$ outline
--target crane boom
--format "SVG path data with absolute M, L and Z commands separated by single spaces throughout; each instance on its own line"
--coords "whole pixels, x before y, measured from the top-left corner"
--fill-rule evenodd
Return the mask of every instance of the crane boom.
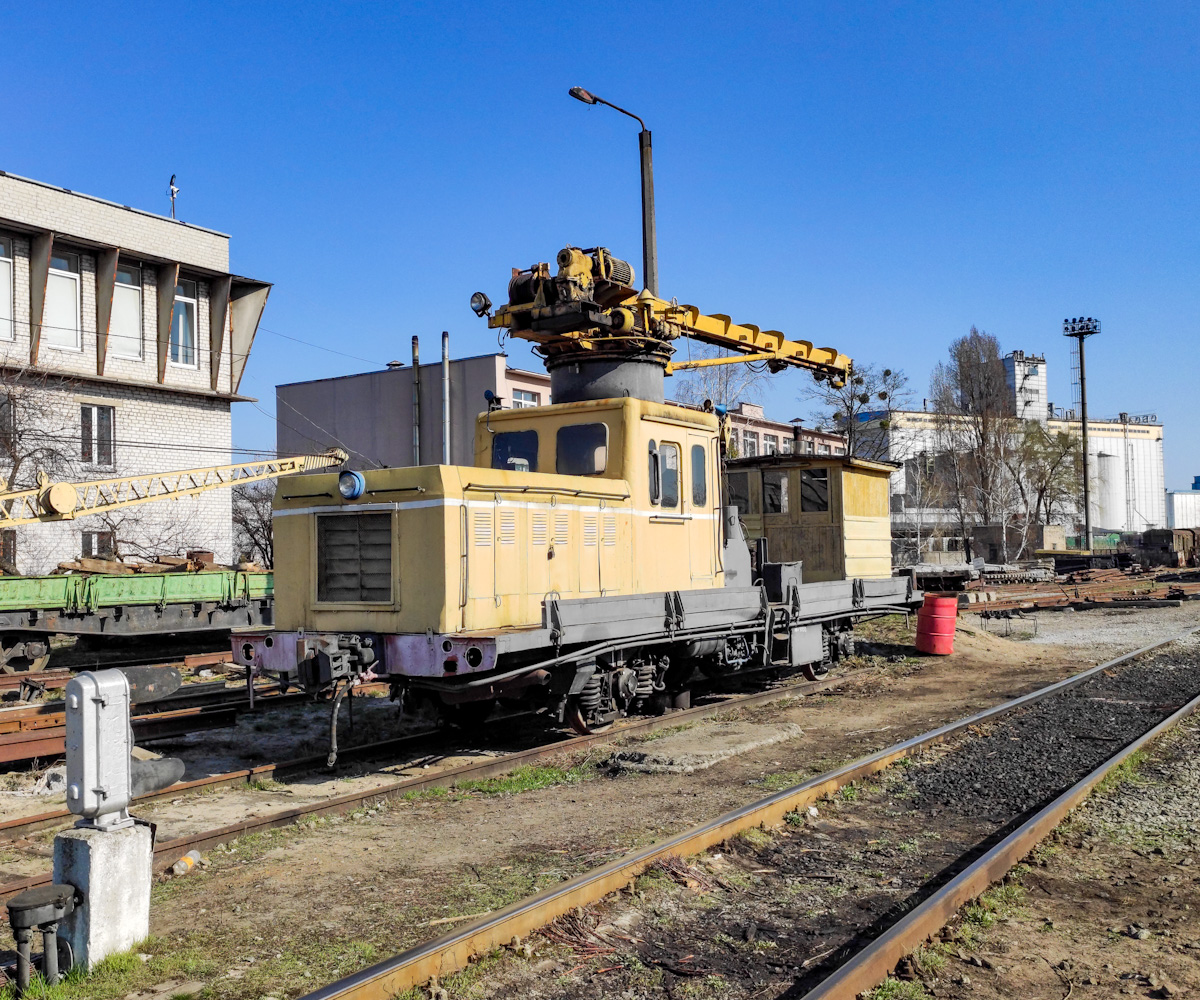
M 586 250 L 568 246 L 557 254 L 558 271 L 552 277 L 549 264 L 542 263 L 525 270 L 514 269 L 509 288 L 509 301 L 488 318 L 490 328 L 507 328 L 511 334 L 537 343 L 539 353 L 548 358 L 564 354 L 636 354 L 659 357 L 666 373 L 728 363 L 762 361 L 774 372 L 790 367 L 806 369 L 837 382 L 844 379 L 852 360 L 832 347 L 815 347 L 811 342 L 790 340 L 779 330 L 763 330 L 753 324 L 738 324 L 725 314 L 703 314 L 697 307 L 668 301 L 634 289 L 632 268 L 599 247 Z M 732 352 L 731 356 L 674 362 L 670 342 L 684 336 Z M 485 310 L 491 306 L 484 295 L 477 292 Z
M 67 520 L 165 499 L 196 495 L 211 490 L 275 478 L 299 472 L 307 472 L 339 466 L 347 460 L 347 453 L 338 448 L 322 454 L 293 456 L 267 460 L 161 473 L 76 482 L 51 482 L 43 473 L 36 488 L 0 494 L 0 528 L 39 522 Z

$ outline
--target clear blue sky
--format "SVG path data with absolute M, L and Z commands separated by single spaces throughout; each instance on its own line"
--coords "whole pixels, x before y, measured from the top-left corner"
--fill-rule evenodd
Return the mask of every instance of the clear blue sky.
M 502 302 L 510 268 L 550 259 L 562 244 L 604 244 L 641 266 L 636 125 L 616 112 L 569 100 L 566 88 L 577 83 L 644 116 L 654 135 L 662 293 L 908 371 L 919 401 L 949 341 L 976 325 L 999 336 L 1003 347 L 1046 353 L 1054 402 L 1070 404 L 1069 354 L 1060 321 L 1081 313 L 1102 318 L 1103 333 L 1088 344 L 1092 413 L 1157 412 L 1166 423 L 1167 486 L 1182 489 L 1200 469 L 1196 417 L 1200 378 L 1200 177 L 1200 8 L 1190 3 L 930 4 L 260 4 L 6 5 L 0 13 L 4 58 L 0 168 L 139 207 L 165 212 L 167 177 L 179 174 L 181 218 L 232 233 L 232 269 L 275 284 L 243 388 L 274 412 L 274 384 L 352 372 L 407 356 L 414 332 L 433 355 L 441 329 L 450 330 L 456 356 L 489 352 L 496 340 L 466 307 L 477 287 Z M 235 445 L 273 448 L 273 418 L 241 403 L 234 412 Z M 797 373 L 770 383 L 767 413 L 786 419 L 803 412 Z M 528 352 L 514 344 L 512 364 L 530 365 Z M 280 333 L 357 357 L 301 346 Z

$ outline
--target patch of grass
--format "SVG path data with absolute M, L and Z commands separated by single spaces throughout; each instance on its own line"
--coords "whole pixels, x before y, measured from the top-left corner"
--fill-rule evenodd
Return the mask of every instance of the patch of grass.
M 697 723 L 688 723 L 678 725 L 665 727 L 651 731 L 645 734 L 636 737 L 630 741 L 637 744 L 658 740 L 670 735 L 685 731 L 694 727 Z
M 920 983 L 900 980 L 890 977 L 866 995 L 867 1000 L 930 1000 L 930 995 Z
M 851 802 L 857 800 L 859 793 L 858 787 L 854 783 L 841 787 L 838 793 L 843 801 Z
M 289 787 L 283 783 L 267 778 L 253 778 L 248 782 L 246 787 L 250 790 L 267 792 L 285 790 Z
M 412 802 L 446 798 L 451 794 L 450 788 L 443 786 L 432 786 L 424 789 L 416 790 L 403 793 L 401 797 L 402 801 Z
M 900 851 L 907 854 L 912 853 L 919 849 L 921 840 L 917 837 L 913 837 L 899 843 L 898 847 Z
M 580 764 L 566 768 L 536 765 L 526 765 L 506 774 L 492 778 L 462 782 L 455 785 L 455 791 L 488 795 L 511 795 L 564 784 L 574 784 L 594 776 L 595 770 Z
M 1024 901 L 1027 895 L 1024 889 L 1017 881 L 996 885 L 984 893 L 975 901 L 964 907 L 964 916 L 967 922 L 982 928 L 990 927 L 999 919 L 1011 915 Z
M 777 791 L 791 787 L 802 782 L 807 775 L 800 771 L 773 772 L 758 779 L 753 783 L 769 791 Z
M 1111 769 L 1095 787 L 1092 794 L 1110 794 L 1128 783 L 1137 783 L 1140 770 L 1147 759 L 1147 753 L 1143 750 L 1136 750 L 1117 766 Z
M 913 952 L 911 957 L 915 967 L 923 976 L 934 976 L 941 972 L 946 966 L 946 956 L 942 948 L 936 944 L 931 946 L 920 946 Z
M 773 840 L 772 836 L 760 827 L 753 827 L 743 831 L 738 834 L 738 839 L 743 843 L 757 850 L 760 850 L 772 844 Z
M 784 820 L 787 825 L 792 826 L 801 827 L 805 825 L 805 814 L 797 811 L 791 811 L 784 815 Z

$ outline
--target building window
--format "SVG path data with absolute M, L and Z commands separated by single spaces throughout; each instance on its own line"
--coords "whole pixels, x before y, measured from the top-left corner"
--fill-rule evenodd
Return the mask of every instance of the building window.
M 706 451 L 704 446 L 698 444 L 691 447 L 692 501 L 693 507 L 704 508 L 707 503 L 706 463 Z
M 818 454 L 825 455 L 829 455 L 831 452 L 831 447 L 827 444 L 821 444 L 818 448 Z
M 42 323 L 42 341 L 55 349 L 82 350 L 80 319 L 81 310 L 80 295 L 79 255 L 70 253 L 54 252 L 51 259 L 47 283 Z
M 187 367 L 198 367 L 196 344 L 197 300 L 197 282 L 180 278 L 176 286 L 170 342 L 169 357 L 172 364 Z
M 763 512 L 767 514 L 786 514 L 788 510 L 788 474 L 786 470 L 764 470 L 763 475 Z
M 842 447 L 837 447 L 833 450 L 835 455 L 844 455 L 846 450 Z
M 829 508 L 829 488 L 828 469 L 803 469 L 801 473 L 801 512 L 827 512 Z
M 786 437 L 784 437 L 781 442 L 781 449 L 780 447 L 781 454 L 788 455 L 793 453 L 793 439 Z
M 113 356 L 140 360 L 142 356 L 142 279 L 140 267 L 119 262 L 116 272 L 116 283 L 114 287 L 109 336 L 109 348 Z
M 82 558 L 111 559 L 114 553 L 114 536 L 112 531 L 84 531 L 82 535 Z
M 84 463 L 103 466 L 112 466 L 114 462 L 114 408 L 110 406 L 83 404 L 81 408 L 81 459 Z
M 0 569 L 7 573 L 16 573 L 17 546 L 17 533 L 15 529 L 5 529 L 0 532 Z
M 518 389 L 514 389 L 512 396 L 512 409 L 528 408 L 540 406 L 540 394 L 535 392 Z
M 764 448 L 764 455 L 776 455 L 779 451 L 779 439 L 776 435 L 764 434 L 763 440 Z
M 14 328 L 14 286 L 11 238 L 0 236 L 0 340 L 11 340 L 15 339 Z
M 813 454 L 815 450 L 814 443 L 811 439 L 806 442 L 806 446 L 805 450 L 807 454 Z
M 757 433 L 748 431 L 743 431 L 743 457 L 756 457 L 758 454 L 758 437 Z

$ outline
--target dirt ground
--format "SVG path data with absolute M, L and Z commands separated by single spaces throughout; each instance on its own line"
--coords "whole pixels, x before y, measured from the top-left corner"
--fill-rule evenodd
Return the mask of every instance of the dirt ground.
M 243 840 L 213 853 L 195 874 L 156 885 L 146 960 L 110 989 L 88 980 L 72 996 L 125 996 L 116 990 L 148 986 L 177 975 L 205 983 L 204 997 L 291 997 L 443 932 L 459 917 L 489 911 L 653 840 L 675 833 L 807 776 L 1039 686 L 1130 649 L 1200 624 L 1200 606 L 1186 605 L 1176 609 L 1039 614 L 1033 640 L 960 630 L 954 657 L 890 660 L 904 638 L 886 627 L 872 630 L 877 655 L 859 662 L 850 683 L 837 693 L 769 706 L 743 715 L 745 719 L 798 724 L 804 735 L 720 763 L 696 774 L 638 774 L 597 767 L 603 751 L 475 788 L 418 796 L 346 818 L 315 822 Z M 185 798 L 154 806 L 161 838 L 219 825 L 248 811 L 281 808 L 351 789 L 351 783 L 317 781 Z M 27 873 L 31 858 L 0 846 L 0 869 L 9 877 Z M 244 757 L 262 752 L 249 733 Z M 377 771 L 349 781 L 391 780 Z M 286 756 L 286 725 L 274 749 Z M 1009 625 L 1031 632 L 1027 621 Z

